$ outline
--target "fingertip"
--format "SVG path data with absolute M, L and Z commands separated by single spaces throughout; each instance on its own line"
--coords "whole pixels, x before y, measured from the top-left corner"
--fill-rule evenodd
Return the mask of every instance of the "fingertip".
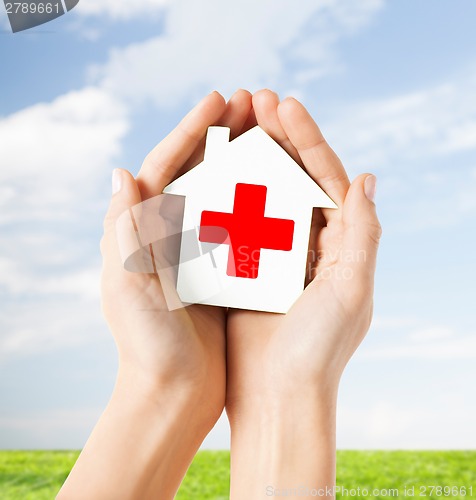
M 115 168 L 112 173 L 112 199 L 121 199 L 130 200 L 131 203 L 136 203 L 140 202 L 140 194 L 136 180 L 128 170 L 121 168 Z
M 363 187 L 365 195 L 370 202 L 375 203 L 376 188 L 377 180 L 376 176 L 373 174 L 367 174 L 364 180 L 364 187 Z
M 121 168 L 115 168 L 112 173 L 112 192 L 113 196 L 117 194 L 124 189 L 129 188 L 131 184 L 137 184 L 132 174 L 128 170 Z
M 275 92 L 269 89 L 265 88 L 259 90 L 253 94 L 252 99 L 253 105 L 254 107 L 266 101 L 278 104 L 279 102 L 279 95 Z
M 225 102 L 225 98 L 222 96 L 223 95 L 216 90 L 214 90 L 204 99 L 210 98 Z
M 159 144 L 148 156 L 156 154 L 165 141 L 173 139 L 175 144 L 175 134 L 176 130 L 186 131 L 186 134 L 190 140 L 190 147 L 195 148 L 201 140 L 205 137 L 207 128 L 218 121 L 225 111 L 227 105 L 223 96 L 218 91 L 213 91 L 202 99 L 181 121 L 177 128 L 168 135 L 166 139 Z M 183 137 L 179 139 L 183 142 Z M 153 159 L 152 163 L 156 162 Z
M 309 115 L 309 114 L 302 104 L 295 98 L 291 96 L 288 96 L 279 103 L 278 108 L 278 114 L 280 117 L 287 118 L 292 114 L 300 113 L 302 114 Z
M 212 97 L 218 105 L 223 106 L 223 107 L 226 106 L 226 100 L 222 94 L 215 90 L 216 91 L 213 91 L 211 95 Z
M 252 107 L 252 94 L 248 91 L 244 89 L 238 89 L 230 98 L 226 106 L 225 115 L 232 113 L 239 109 L 240 115 L 244 113 L 247 117 Z
M 242 100 L 251 101 L 252 97 L 252 93 L 247 90 L 242 88 L 239 88 L 239 89 L 235 91 L 233 95 L 230 98 L 228 102 L 229 102 L 233 100 Z
M 226 101 L 224 97 L 218 91 L 214 90 L 204 98 L 202 100 L 197 106 L 197 108 L 205 108 L 211 112 L 215 114 L 219 114 L 223 113 L 223 112 L 226 107 Z
M 239 135 L 249 116 L 252 109 L 252 97 L 251 93 L 243 89 L 238 89 L 231 97 L 226 105 L 226 108 L 216 124 L 220 126 L 224 126 L 230 128 L 231 132 L 230 137 L 232 139 Z
M 344 202 L 343 218 L 344 222 L 354 226 L 359 226 L 363 225 L 369 227 L 375 235 L 375 240 L 378 240 L 381 230 L 374 201 L 376 185 L 376 177 L 374 174 L 367 173 L 358 175 L 354 180 L 349 189 Z
M 292 118 L 296 104 L 294 98 L 290 97 L 287 97 L 279 103 L 277 109 L 277 114 L 279 119 L 283 125 L 286 131 L 286 124 L 289 123 L 290 117 Z
M 122 169 L 118 168 L 115 168 L 112 173 L 112 194 L 113 196 L 119 192 L 122 188 L 123 180 Z
M 352 183 L 349 189 L 344 203 L 342 220 L 344 224 L 343 247 L 348 249 L 358 255 L 363 255 L 363 258 L 357 258 L 352 262 L 348 264 L 352 266 L 355 278 L 360 276 L 361 280 L 356 281 L 360 288 L 365 281 L 371 286 L 373 282 L 373 278 L 380 239 L 382 234 L 382 228 L 377 213 L 376 206 L 369 198 L 368 193 L 366 193 L 366 181 L 375 176 L 369 173 L 365 173 L 356 177 Z M 368 181 L 373 183 L 372 179 Z
M 353 181 L 349 189 L 348 196 L 360 195 L 364 195 L 365 199 L 373 203 L 375 199 L 377 178 L 374 174 L 367 172 L 368 173 L 359 174 Z
M 131 173 L 125 169 L 119 168 L 115 168 L 112 173 L 112 184 L 113 194 L 110 201 L 109 206 L 104 219 L 104 230 L 105 234 L 113 234 L 116 222 L 120 215 L 128 209 L 141 202 L 141 197 L 137 183 Z
M 299 103 L 299 101 L 295 98 L 292 96 L 287 96 L 280 102 L 283 103 Z

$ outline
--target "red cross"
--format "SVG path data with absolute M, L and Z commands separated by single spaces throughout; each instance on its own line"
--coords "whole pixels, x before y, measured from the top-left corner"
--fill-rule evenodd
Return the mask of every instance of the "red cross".
M 235 190 L 233 213 L 228 213 L 209 211 L 203 211 L 201 217 L 199 238 L 200 242 L 217 243 L 225 243 L 230 245 L 228 257 L 227 275 L 237 277 L 254 279 L 258 277 L 258 272 L 261 248 L 288 251 L 292 249 L 294 226 L 293 220 L 264 217 L 267 190 L 266 186 L 238 183 Z

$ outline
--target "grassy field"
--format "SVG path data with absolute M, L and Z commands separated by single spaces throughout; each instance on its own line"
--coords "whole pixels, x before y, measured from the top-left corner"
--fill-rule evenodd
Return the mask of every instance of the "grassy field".
M 415 498 L 451 499 L 458 498 L 476 499 L 476 451 L 467 452 L 383 451 L 338 451 L 337 484 L 348 491 L 338 494 L 336 498 L 366 498 L 409 497 L 404 490 L 414 486 Z M 42 451 L 26 452 L 6 452 L 0 452 L 0 500 L 40 500 L 53 498 L 67 475 L 79 452 L 46 452 Z M 227 499 L 229 484 L 229 453 L 225 451 L 202 451 L 197 455 L 177 496 L 178 500 Z M 466 487 L 466 496 L 460 489 L 452 491 L 429 488 L 435 486 Z M 270 498 L 264 490 L 262 498 Z M 361 488 L 360 495 L 356 489 Z M 364 489 L 369 490 L 365 495 Z

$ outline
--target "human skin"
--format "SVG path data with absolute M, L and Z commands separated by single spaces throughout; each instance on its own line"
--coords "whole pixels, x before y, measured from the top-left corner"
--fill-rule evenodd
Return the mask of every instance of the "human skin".
M 57 498 L 142 498 L 172 498 L 200 444 L 220 415 L 225 403 L 232 431 L 231 464 L 231 498 L 265 498 L 266 487 L 333 486 L 335 465 L 335 408 L 338 384 L 343 368 L 367 331 L 372 313 L 373 273 L 380 230 L 373 205 L 374 176 L 362 175 L 350 185 L 342 166 L 301 104 L 291 98 L 282 102 L 271 91 L 260 91 L 252 97 L 247 91 L 238 91 L 227 104 L 217 92 L 210 94 L 146 158 L 136 180 L 126 170 L 116 170 L 113 182 L 114 193 L 105 222 L 101 249 L 103 257 L 102 292 L 103 311 L 118 348 L 119 370 L 113 395 Z M 230 126 L 232 139 L 257 123 L 292 155 L 340 207 L 336 210 L 315 210 L 311 235 L 311 250 L 324 252 L 325 258 L 309 277 L 306 289 L 287 315 L 231 310 L 227 313 L 223 308 L 195 305 L 174 311 L 167 310 L 160 281 L 156 275 L 127 273 L 122 266 L 114 226 L 119 215 L 132 206 L 159 193 L 173 179 L 201 161 L 207 127 L 212 124 Z M 338 249 L 365 252 L 365 262 L 340 262 Z M 337 279 L 344 266 L 352 270 L 352 280 Z
M 375 176 L 363 173 L 351 184 L 339 159 L 327 143 L 318 127 L 303 106 L 292 97 L 280 102 L 278 96 L 269 90 L 263 90 L 253 96 L 253 108 L 258 124 L 291 155 L 338 205 L 338 209 L 314 210 L 309 253 L 312 272 L 308 273 L 304 292 L 286 315 L 231 309 L 227 316 L 227 392 L 226 408 L 231 427 L 231 499 L 263 498 L 274 489 L 321 489 L 321 493 L 333 496 L 325 488 L 335 485 L 335 423 L 337 394 L 340 377 L 347 363 L 369 328 L 372 316 L 375 263 L 381 230 L 374 203 Z
M 104 236 L 101 242 L 103 261 L 102 284 L 102 309 L 118 348 L 119 364 L 117 380 L 111 399 L 59 494 L 59 499 L 123 499 L 172 498 L 199 446 L 223 411 L 226 384 L 225 343 L 226 312 L 223 308 L 195 305 L 168 312 L 159 278 L 155 275 L 130 273 L 124 270 L 116 239 L 115 223 L 119 215 L 132 206 L 160 193 L 173 178 L 201 160 L 207 127 L 216 124 L 230 127 L 234 136 L 241 131 L 251 111 L 251 94 L 239 90 L 226 105 L 222 96 L 215 92 L 206 97 L 146 158 L 136 180 L 126 170 L 116 170 L 113 180 L 114 194 L 104 222 Z

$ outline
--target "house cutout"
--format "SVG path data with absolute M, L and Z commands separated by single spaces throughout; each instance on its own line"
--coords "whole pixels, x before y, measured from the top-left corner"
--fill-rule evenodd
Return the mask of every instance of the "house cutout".
M 204 254 L 201 258 L 191 260 L 181 258 L 187 254 L 186 241 L 182 240 L 177 281 L 177 292 L 182 302 L 204 304 L 262 311 L 286 313 L 303 291 L 313 207 L 332 208 L 338 207 L 294 160 L 271 138 L 258 125 L 230 142 L 230 128 L 209 126 L 203 162 L 164 188 L 164 193 L 185 196 L 182 232 L 194 228 Z

